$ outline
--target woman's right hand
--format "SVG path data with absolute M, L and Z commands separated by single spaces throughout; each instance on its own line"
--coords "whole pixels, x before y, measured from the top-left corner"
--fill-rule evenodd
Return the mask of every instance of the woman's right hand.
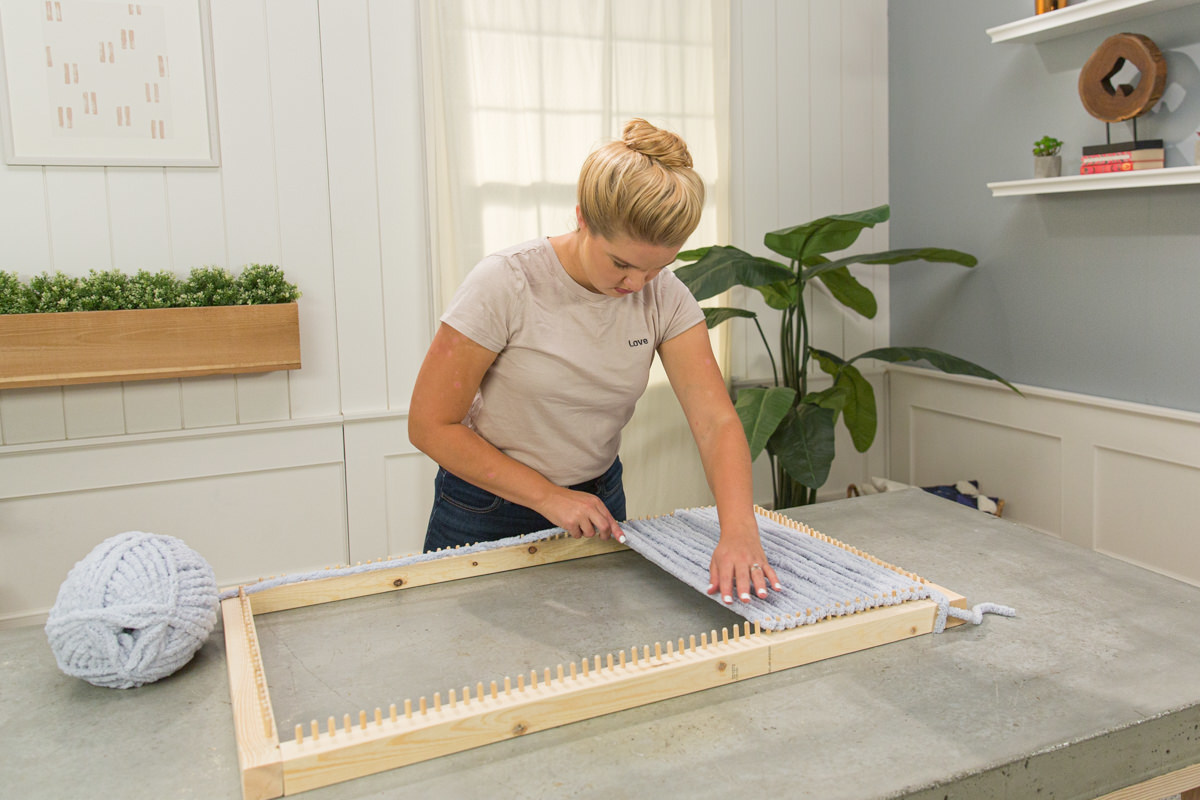
M 612 538 L 623 544 L 625 538 L 618 524 L 600 498 L 593 494 L 556 487 L 543 506 L 537 510 L 555 525 L 561 528 L 575 538 L 599 536 L 602 540 Z

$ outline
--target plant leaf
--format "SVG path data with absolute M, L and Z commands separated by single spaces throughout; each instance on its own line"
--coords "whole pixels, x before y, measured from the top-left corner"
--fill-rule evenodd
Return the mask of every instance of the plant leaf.
M 706 255 L 712 246 L 707 246 L 699 248 L 680 252 L 676 254 L 676 260 L 686 262 L 691 262 L 700 260 Z
M 871 290 L 861 284 L 850 272 L 848 268 L 842 267 L 822 272 L 818 277 L 829 290 L 833 297 L 845 306 L 869 319 L 873 319 L 878 311 L 876 299 Z
M 835 354 L 815 348 L 809 349 L 823 371 L 835 378 L 832 388 L 842 392 L 845 397 L 842 410 L 844 414 L 843 421 L 858 452 L 865 452 L 873 443 L 877 430 L 877 409 L 874 389 L 857 368 Z
M 877 429 L 877 409 L 874 389 L 857 368 L 851 364 L 846 364 L 839 372 L 835 385 L 847 392 L 847 398 L 843 413 L 843 420 L 857 452 L 866 452 L 874 441 Z
M 760 292 L 769 307 L 778 310 L 785 310 L 797 306 L 800 301 L 800 285 L 794 278 L 784 281 L 780 281 L 763 286 L 754 287 Z
M 804 268 L 802 280 L 806 281 L 823 273 L 854 264 L 893 264 L 916 260 L 945 263 L 953 263 L 968 267 L 974 267 L 978 261 L 973 255 L 957 250 L 945 248 L 913 248 L 891 250 L 868 254 L 854 255 Z
M 707 327 L 710 329 L 732 318 L 756 318 L 757 314 L 753 311 L 732 307 L 710 307 L 702 309 L 704 313 Z
M 773 251 L 789 258 L 801 261 L 818 254 L 845 249 L 855 241 L 863 229 L 887 220 L 891 213 L 887 204 L 848 214 L 824 217 L 814 221 L 768 233 L 764 238 L 764 244 Z
M 832 376 L 836 376 L 840 368 L 847 363 L 844 359 L 831 352 L 822 350 L 815 347 L 810 347 L 810 353 L 817 359 L 819 364 L 823 371 Z
M 834 436 L 835 414 L 833 410 L 812 405 L 802 405 L 788 414 L 768 443 L 768 449 L 779 461 L 788 475 L 801 484 L 813 488 L 819 488 L 827 481 L 834 454 Z
M 752 462 L 758 457 L 781 422 L 791 409 L 796 393 L 791 387 L 757 387 L 738 390 L 735 408 L 742 423 L 750 449 Z
M 819 392 L 813 392 L 806 395 L 802 398 L 801 403 L 829 409 L 835 411 L 835 417 L 842 412 L 847 400 L 847 392 L 841 387 L 835 385 Z
M 862 359 L 875 359 L 892 363 L 924 360 L 936 368 L 946 373 L 972 376 L 1000 382 L 1018 394 L 1022 394 L 1016 387 L 995 373 L 972 362 L 932 348 L 922 347 L 887 347 L 871 350 L 860 354 L 850 361 Z
M 795 274 L 785 266 L 769 259 L 752 255 L 732 246 L 712 246 L 699 261 L 678 268 L 674 273 L 689 289 L 697 300 L 703 300 L 716 295 L 736 285 L 751 287 L 787 280 L 794 280 Z

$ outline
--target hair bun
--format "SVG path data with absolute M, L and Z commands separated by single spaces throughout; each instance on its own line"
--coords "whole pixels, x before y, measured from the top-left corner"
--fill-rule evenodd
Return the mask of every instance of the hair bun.
M 634 118 L 625 125 L 622 135 L 622 140 L 627 147 L 659 162 L 664 166 L 670 168 L 692 168 L 693 162 L 686 144 L 682 138 L 676 134 L 659 128 L 640 118 Z

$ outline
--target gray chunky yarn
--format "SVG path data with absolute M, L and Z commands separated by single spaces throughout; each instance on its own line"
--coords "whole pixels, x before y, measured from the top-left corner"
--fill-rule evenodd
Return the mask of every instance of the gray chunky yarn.
M 213 569 L 203 558 L 177 538 L 142 532 L 126 532 L 106 539 L 71 569 L 49 614 L 45 630 L 59 668 L 66 674 L 105 688 L 131 688 L 155 681 L 174 673 L 191 659 L 215 626 L 218 593 Z

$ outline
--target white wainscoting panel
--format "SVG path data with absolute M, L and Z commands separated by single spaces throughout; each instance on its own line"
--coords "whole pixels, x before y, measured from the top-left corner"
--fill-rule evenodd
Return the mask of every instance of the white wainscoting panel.
M 436 464 L 423 454 L 414 451 L 393 453 L 384 457 L 382 461 L 386 520 L 384 529 L 387 537 L 387 551 L 389 555 L 401 556 L 422 552 L 427 524 L 434 497 L 434 481 L 437 470 Z
M 37 621 L 47 612 L 70 568 L 105 538 L 129 529 L 178 536 L 211 563 L 222 586 L 269 575 L 313 569 L 348 561 L 344 468 L 340 419 L 299 425 L 289 423 L 190 433 L 157 434 L 5 448 L 0 469 L 0 625 Z
M 1025 386 L 1021 397 L 992 382 L 946 375 L 927 369 L 896 367 L 889 369 L 891 431 L 890 478 L 915 485 L 931 485 L 978 478 L 985 493 L 1005 499 L 1003 517 L 1200 586 L 1200 528 L 1189 502 L 1200 493 L 1200 414 Z
M 1061 530 L 1062 511 L 1060 492 L 1046 493 L 1043 486 L 1062 486 L 1062 438 L 915 405 L 908 408 L 910 439 L 921 444 L 919 450 L 910 450 L 910 458 L 919 451 L 919 463 L 911 463 L 908 481 L 921 486 L 950 484 L 960 480 L 978 479 L 983 493 L 996 496 L 995 486 L 1006 486 L 1004 515 L 1043 531 Z
M 1200 467 L 1196 463 L 1186 464 L 1133 452 L 1097 447 L 1095 455 L 1095 534 L 1096 549 L 1191 583 L 1200 584 L 1200 527 L 1193 500 L 1200 496 Z
M 420 552 L 423 544 L 427 519 L 432 505 L 435 464 L 411 445 L 407 433 L 407 415 L 398 413 L 385 414 L 347 419 L 345 425 L 345 446 L 348 486 L 349 548 L 354 562 Z

